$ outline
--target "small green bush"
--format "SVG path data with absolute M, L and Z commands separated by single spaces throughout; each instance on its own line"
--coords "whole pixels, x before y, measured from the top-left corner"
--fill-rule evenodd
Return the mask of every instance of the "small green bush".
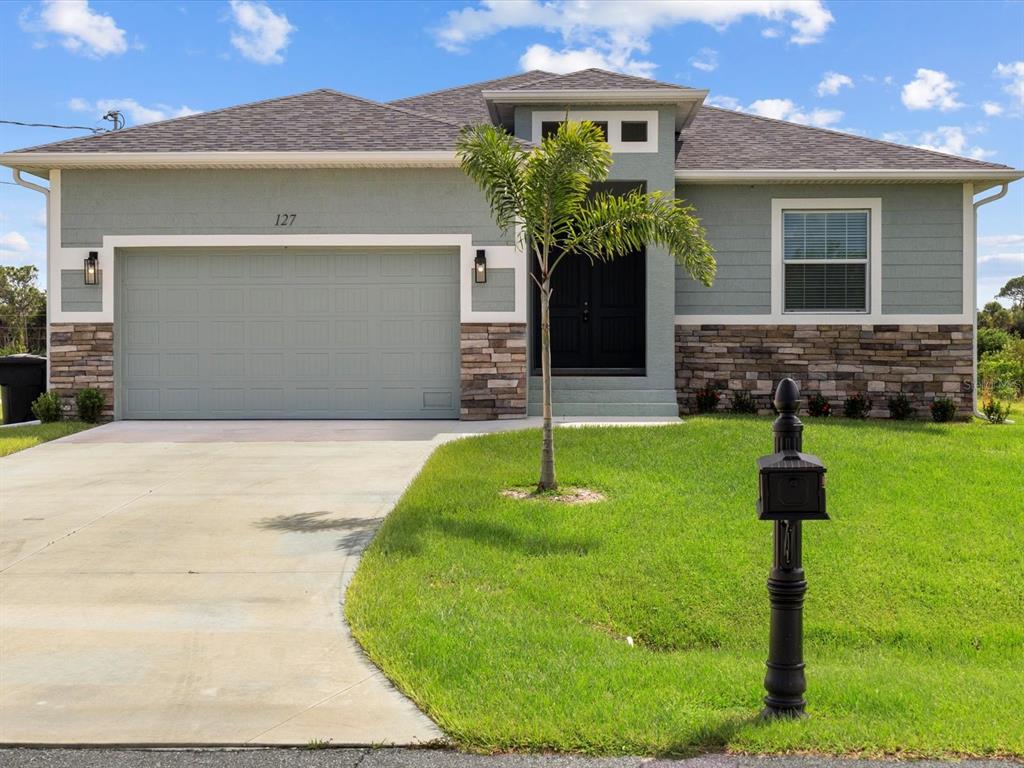
M 819 393 L 815 393 L 808 398 L 807 404 L 808 414 L 815 417 L 829 417 L 831 414 L 831 405 L 827 398 Z
M 738 391 L 734 393 L 731 411 L 738 414 L 756 414 L 758 410 L 756 399 L 750 393 L 743 391 Z
M 103 408 L 105 404 L 105 400 L 102 394 L 98 389 L 92 388 L 85 388 L 77 393 L 75 397 L 79 418 L 83 421 L 89 423 L 94 423 L 98 422 Z
M 933 421 L 938 422 L 947 422 L 952 420 L 955 416 L 957 407 L 953 400 L 947 397 L 938 397 L 930 404 L 930 410 Z
M 911 404 L 910 399 L 905 393 L 901 392 L 888 399 L 888 406 L 890 417 L 895 420 L 905 420 L 914 417 L 915 410 Z
M 869 412 L 872 406 L 872 401 L 863 394 L 859 392 L 855 392 L 847 398 L 844 403 L 844 416 L 851 418 L 867 418 Z
M 993 382 L 994 387 L 1013 389 L 1018 397 L 1024 395 L 1024 338 L 1015 337 L 1011 336 L 1006 344 L 998 351 L 984 354 L 978 367 L 979 375 L 983 380 Z
M 696 394 L 696 404 L 698 413 L 706 413 L 716 411 L 721 397 L 717 390 L 709 387 L 698 390 Z
M 56 392 L 51 391 L 41 394 L 31 405 L 31 410 L 33 414 L 40 422 L 45 423 L 59 422 L 62 418 L 62 411 L 61 400 Z
M 1003 349 L 1011 340 L 1011 336 L 1007 331 L 1000 328 L 984 327 L 979 327 L 977 333 L 977 351 L 979 360 L 987 354 L 997 353 Z

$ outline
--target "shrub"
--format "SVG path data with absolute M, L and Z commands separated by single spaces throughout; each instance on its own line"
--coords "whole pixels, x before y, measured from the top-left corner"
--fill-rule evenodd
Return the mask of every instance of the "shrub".
M 49 391 L 40 395 L 31 405 L 31 411 L 38 420 L 43 423 L 59 422 L 62 418 L 62 410 L 61 401 L 57 393 L 53 391 Z
M 933 421 L 938 422 L 947 422 L 952 420 L 956 414 L 957 406 L 951 398 L 945 397 L 938 397 L 930 404 L 930 410 Z
M 742 414 L 756 414 L 758 410 L 757 404 L 755 399 L 750 393 L 743 391 L 736 391 L 734 395 L 731 409 L 733 413 Z
M 979 327 L 977 333 L 977 351 L 979 360 L 986 354 L 997 353 L 1003 349 L 1011 339 L 1010 335 L 1007 331 L 1000 328 L 985 328 Z
M 981 397 L 979 402 L 981 411 L 984 416 L 990 423 L 999 424 L 1004 423 L 1009 415 L 1010 408 L 1009 403 L 1001 402 L 993 393 L 991 383 L 986 382 L 983 388 Z
M 913 417 L 915 411 L 908 396 L 901 392 L 888 399 L 888 407 L 891 418 L 897 420 L 905 420 Z
M 697 411 L 701 413 L 713 412 L 717 409 L 720 399 L 720 394 L 716 389 L 708 387 L 698 390 L 696 394 L 696 401 Z
M 827 417 L 831 415 L 831 406 L 827 398 L 818 392 L 809 397 L 807 405 L 809 415 L 816 417 Z
M 847 398 L 844 403 L 844 415 L 849 418 L 866 418 L 872 406 L 872 401 L 863 394 L 859 392 L 855 392 Z
M 103 408 L 105 404 L 105 400 L 102 394 L 98 389 L 92 388 L 85 388 L 77 393 L 75 397 L 79 418 L 83 421 L 90 423 L 95 423 L 99 420 Z
M 1024 338 L 1010 337 L 1007 343 L 997 352 L 991 352 L 984 355 L 978 367 L 980 377 L 986 381 L 992 382 L 996 388 L 1012 388 L 1018 396 L 1024 395 Z

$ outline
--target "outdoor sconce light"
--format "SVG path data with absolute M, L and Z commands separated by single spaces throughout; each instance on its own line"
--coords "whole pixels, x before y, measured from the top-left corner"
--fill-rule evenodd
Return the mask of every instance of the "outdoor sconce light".
M 480 249 L 476 251 L 476 256 L 474 262 L 474 279 L 475 283 L 486 283 L 487 279 L 487 263 L 484 249 Z
M 793 379 L 787 378 L 779 382 L 773 402 L 780 415 L 773 424 L 775 453 L 759 458 L 759 499 L 757 505 L 759 519 L 774 521 L 773 564 L 767 583 L 771 607 L 769 653 L 764 684 L 767 692 L 762 718 L 788 717 L 797 718 L 804 717 L 806 683 L 802 650 L 802 610 L 807 586 L 802 565 L 802 520 L 829 519 L 825 503 L 825 468 L 818 457 L 801 452 L 803 426 L 796 414 L 799 402 L 799 387 Z
M 90 251 L 84 262 L 84 285 L 98 285 L 98 251 Z

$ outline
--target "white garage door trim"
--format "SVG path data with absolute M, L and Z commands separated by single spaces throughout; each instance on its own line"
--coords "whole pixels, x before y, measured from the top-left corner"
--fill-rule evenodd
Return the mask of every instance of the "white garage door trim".
M 223 311 L 229 305 L 222 303 L 239 292 L 228 288 L 234 284 L 231 280 L 221 284 L 220 278 L 229 278 L 230 274 L 238 274 L 243 279 L 239 286 L 247 296 L 245 290 L 248 282 L 257 281 L 253 287 L 263 285 L 256 289 L 267 300 L 267 294 L 274 290 L 274 286 L 292 285 L 287 280 L 290 273 L 288 266 L 282 271 L 281 269 L 267 271 L 270 265 L 265 258 L 274 253 L 284 254 L 294 249 L 297 259 L 299 254 L 315 255 L 318 252 L 324 252 L 327 255 L 342 256 L 346 252 L 354 256 L 372 251 L 399 256 L 403 253 L 416 253 L 422 249 L 423 252 L 445 252 L 454 255 L 451 247 L 418 247 L 379 248 L 379 247 L 362 249 L 357 247 L 344 248 L 283 247 L 276 243 L 270 248 L 259 248 L 259 247 L 250 249 L 211 248 L 204 244 L 202 247 L 176 248 L 142 248 L 117 252 L 120 279 L 118 282 L 118 302 L 116 311 L 116 333 L 115 334 L 117 358 L 115 361 L 118 396 L 115 403 L 117 403 L 118 418 L 458 418 L 458 399 L 459 399 L 459 342 L 458 342 L 458 328 L 443 333 L 453 335 L 443 348 L 450 348 L 455 355 L 453 370 L 446 375 L 454 378 L 447 380 L 447 383 L 437 376 L 443 373 L 443 368 L 433 371 L 437 367 L 437 361 L 426 360 L 432 362 L 428 380 L 416 380 L 422 360 L 419 360 L 419 352 L 428 353 L 431 347 L 417 345 L 411 348 L 398 337 L 390 338 L 402 328 L 405 334 L 414 329 L 414 333 L 419 333 L 415 329 L 425 329 L 434 335 L 429 338 L 433 339 L 440 332 L 435 323 L 414 324 L 413 326 L 409 326 L 408 317 L 400 323 L 397 321 L 389 325 L 385 323 L 385 326 L 390 329 L 388 338 L 390 339 L 382 348 L 373 339 L 376 338 L 376 333 L 384 333 L 386 327 L 382 326 L 378 331 L 374 331 L 378 327 L 373 324 L 373 328 L 369 332 L 374 350 L 380 350 L 382 356 L 377 362 L 388 365 L 380 371 L 374 372 L 385 377 L 370 389 L 375 392 L 391 391 L 397 397 L 393 402 L 387 401 L 381 407 L 379 403 L 372 407 L 369 398 L 367 402 L 356 403 L 352 398 L 360 391 L 359 383 L 366 396 L 366 381 L 374 384 L 373 374 L 366 380 L 366 375 L 371 373 L 370 368 L 364 372 L 353 370 L 349 373 L 356 378 L 336 392 L 324 377 L 331 366 L 344 364 L 347 370 L 354 364 L 353 360 L 359 355 L 353 353 L 360 348 L 358 345 L 351 350 L 352 354 L 343 354 L 337 360 L 331 350 L 338 340 L 328 341 L 326 338 L 324 341 L 328 345 L 323 350 L 330 361 L 329 364 L 322 359 L 326 355 L 319 353 L 319 345 L 314 344 L 306 349 L 297 339 L 290 341 L 287 330 L 291 327 L 291 333 L 296 333 L 298 327 L 306 326 L 322 335 L 328 333 L 333 338 L 337 331 L 332 324 L 332 330 L 326 333 L 321 327 L 324 323 L 317 321 L 314 315 L 324 316 L 324 307 L 315 308 L 326 300 L 333 303 L 334 299 L 327 298 L 334 294 L 329 292 L 322 297 L 323 289 L 315 289 L 316 281 L 308 282 L 313 273 L 307 270 L 312 264 L 306 264 L 305 278 L 299 278 L 295 285 L 295 291 L 314 292 L 301 301 L 297 316 L 294 305 L 290 311 L 281 316 L 284 325 L 278 324 L 280 327 L 275 335 L 268 333 L 267 342 L 272 346 L 264 350 L 267 353 L 256 355 L 267 366 L 272 357 L 279 362 L 279 369 L 282 359 L 289 358 L 293 353 L 306 360 L 315 356 L 317 359 L 315 382 L 310 380 L 310 386 L 305 386 L 284 371 L 290 372 L 301 370 L 298 357 L 285 370 L 276 371 L 266 367 L 266 372 L 269 377 L 265 383 L 247 378 L 252 375 L 252 370 L 248 374 L 237 372 L 232 375 L 225 368 L 226 379 L 219 383 L 230 386 L 228 389 L 214 387 L 214 390 L 204 390 L 203 385 L 198 384 L 199 387 L 182 387 L 186 382 L 180 378 L 180 374 L 172 371 L 170 374 L 164 369 L 165 360 L 162 354 L 157 358 L 162 360 L 156 373 L 150 373 L 155 350 L 147 347 L 143 341 L 143 346 L 134 350 L 139 354 L 133 359 L 143 366 L 139 371 L 146 371 L 140 374 L 143 378 L 140 382 L 138 379 L 130 380 L 125 366 L 131 364 L 127 355 L 133 348 L 128 345 L 131 329 L 128 322 L 134 321 L 142 326 L 152 326 L 152 322 L 145 322 L 154 309 L 157 313 L 152 315 L 151 319 L 158 319 L 162 309 L 165 316 L 167 308 L 163 306 L 162 299 L 157 303 L 155 297 L 139 304 L 139 314 L 128 312 L 127 295 L 126 293 L 129 284 L 126 282 L 134 271 L 129 274 L 128 259 L 133 258 L 129 254 L 136 254 L 135 258 L 147 253 L 152 258 L 164 253 L 168 258 L 181 257 L 194 251 L 196 256 L 201 256 L 214 261 L 199 261 L 192 265 L 195 268 L 199 267 L 203 274 L 207 273 L 202 266 L 205 263 L 216 263 L 218 254 L 227 259 L 232 252 L 239 255 L 245 254 L 257 260 L 253 262 L 246 259 L 244 262 L 231 261 L 233 269 L 220 274 L 220 270 L 214 269 L 209 279 L 203 278 L 197 287 L 204 288 L 216 293 L 219 291 L 225 295 L 210 305 L 198 295 L 191 302 L 198 314 L 202 306 L 222 307 L 213 309 L 213 314 L 222 321 L 214 325 L 232 328 L 239 325 L 237 321 L 228 322 L 236 313 L 229 310 Z M 153 408 L 141 407 L 139 412 L 139 402 L 133 412 L 128 412 L 128 401 L 124 399 L 129 391 L 126 389 L 132 380 L 137 385 L 141 383 L 144 386 L 138 391 L 162 391 L 167 382 L 161 383 L 168 376 L 172 377 L 168 380 L 171 383 L 171 391 L 193 395 L 194 400 L 198 394 L 199 399 L 189 408 L 168 411 L 166 417 L 160 415 L 163 411 L 163 395 L 160 398 L 160 405 Z M 235 392 L 240 401 L 249 402 L 250 394 L 277 391 L 284 399 L 273 405 L 265 403 L 255 409 L 250 408 L 248 403 L 240 408 L 236 403 L 224 403 L 222 406 L 214 407 L 211 399 L 208 403 L 211 392 L 220 391 L 222 396 L 227 392 Z M 132 282 L 136 286 L 136 290 L 142 290 L 143 294 L 153 293 L 155 288 L 159 292 L 163 282 L 171 295 L 180 298 L 183 285 L 192 285 L 186 281 L 185 284 L 181 283 L 182 273 L 173 273 L 184 264 L 176 264 L 166 281 L 160 278 L 143 279 L 140 282 L 136 279 Z M 245 338 L 223 340 L 229 347 L 224 347 L 222 357 L 249 359 L 245 364 L 246 367 L 254 362 L 246 353 L 246 344 L 251 341 L 248 330 L 244 333 Z M 364 272 L 361 275 L 351 273 L 354 280 L 351 287 L 362 287 L 365 292 L 369 288 L 372 291 L 377 282 L 372 279 L 377 268 L 385 268 L 385 262 L 380 262 L 380 267 L 374 266 L 377 262 L 373 260 L 364 264 Z M 357 295 L 345 295 L 346 306 L 350 307 L 338 317 L 347 317 L 347 322 L 344 325 L 348 332 L 354 333 L 358 324 L 356 320 L 358 313 L 353 315 L 349 303 L 358 299 Z M 394 375 L 399 372 L 399 364 L 408 369 L 408 361 L 401 358 L 413 352 L 416 372 L 404 372 L 401 386 L 391 386 L 396 383 Z M 391 273 L 398 279 L 394 290 L 398 290 L 403 282 L 407 284 L 407 292 L 419 279 L 414 279 L 414 283 L 409 282 L 411 274 L 407 267 Z M 458 285 L 453 274 L 449 281 L 438 283 L 436 279 L 441 273 L 436 271 L 436 265 L 426 266 L 434 276 L 426 281 L 432 286 L 449 285 L 458 291 Z M 185 347 L 178 349 L 181 342 L 171 342 L 178 345 L 170 348 L 175 354 L 170 354 L 170 358 L 192 357 L 190 361 L 195 370 L 197 353 L 185 354 Z M 407 401 L 411 389 L 424 388 L 423 409 Z M 418 304 L 414 296 L 391 296 L 392 301 L 401 301 L 395 308 L 410 307 Z M 450 295 L 445 301 L 456 312 L 449 315 L 458 325 L 458 295 Z M 292 394 L 303 393 L 313 395 L 314 404 L 304 403 L 299 405 L 300 399 L 293 402 Z M 372 300 L 369 309 L 381 309 L 387 306 L 382 295 Z M 436 291 L 416 294 L 425 300 L 431 296 L 431 303 L 442 298 Z M 288 299 L 289 293 L 281 294 L 280 291 L 276 300 L 279 304 L 283 301 L 286 303 L 295 302 L 295 297 Z M 267 322 L 273 315 L 267 315 L 265 309 L 261 312 L 257 310 L 257 316 L 262 316 L 263 322 L 256 326 L 267 326 Z M 428 308 L 425 317 L 434 317 L 441 305 L 435 303 L 429 305 L 437 308 Z M 434 394 L 438 402 L 427 403 L 427 395 L 438 387 L 445 391 L 437 390 Z M 200 338 L 214 338 L 217 335 L 211 330 L 201 333 Z M 335 402 L 336 394 L 347 394 L 350 395 L 343 404 L 341 401 Z M 197 382 L 210 377 L 199 370 L 194 373 L 200 377 Z M 285 347 L 277 349 L 273 347 L 273 337 L 279 346 L 285 341 Z M 330 393 L 330 403 L 322 402 L 326 392 Z M 439 402 L 440 394 L 446 394 L 447 400 L 444 403 Z M 347 284 L 346 272 L 341 272 L 342 283 Z M 155 265 L 163 261 L 139 262 L 139 265 L 147 263 Z M 377 359 L 377 352 L 371 352 L 370 361 Z M 259 268 L 265 273 L 258 274 L 249 270 Z M 224 352 L 229 348 L 242 354 Z M 198 352 L 200 358 L 211 351 Z M 247 263 L 242 272 L 235 271 Z M 298 387 L 289 395 L 290 387 Z M 196 411 L 194 416 L 189 416 L 187 412 Z M 447 362 L 446 367 L 451 367 L 453 361 Z M 249 299 L 244 300 L 247 308 L 249 306 Z M 363 365 L 371 365 L 366 358 Z M 206 413 L 209 408 L 215 408 L 211 413 Z M 282 284 L 280 280 L 284 276 L 286 283 Z M 238 360 L 232 360 L 237 369 Z M 215 381 L 206 381 L 207 387 Z M 399 275 L 404 274 L 407 277 L 402 280 Z M 308 307 L 305 302 L 314 300 Z M 317 264 L 318 268 L 323 268 L 324 264 Z M 253 416 L 245 415 L 252 410 Z M 366 279 L 368 275 L 371 279 L 367 284 Z M 330 273 L 336 274 L 331 266 Z M 212 360 L 207 360 L 207 365 L 210 365 Z M 343 378 L 348 381 L 348 373 Z M 172 309 L 173 313 L 181 310 Z M 160 334 L 160 339 L 163 339 L 163 333 Z M 360 354 L 366 357 L 365 351 Z M 153 411 L 149 416 L 144 414 Z M 169 262 L 168 266 L 177 262 Z M 152 347 L 152 341 L 147 343 Z M 369 266 L 370 272 L 365 271 Z M 229 415 L 237 412 L 236 416 Z M 384 316 L 389 316 L 386 311 Z M 381 272 L 382 275 L 389 272 Z M 247 325 L 244 328 L 251 328 Z

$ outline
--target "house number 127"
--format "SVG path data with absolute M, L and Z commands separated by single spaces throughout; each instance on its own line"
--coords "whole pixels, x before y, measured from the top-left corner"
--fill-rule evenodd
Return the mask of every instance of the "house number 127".
M 293 225 L 297 215 L 293 213 L 281 213 L 276 215 L 275 226 L 282 227 L 289 227 Z

